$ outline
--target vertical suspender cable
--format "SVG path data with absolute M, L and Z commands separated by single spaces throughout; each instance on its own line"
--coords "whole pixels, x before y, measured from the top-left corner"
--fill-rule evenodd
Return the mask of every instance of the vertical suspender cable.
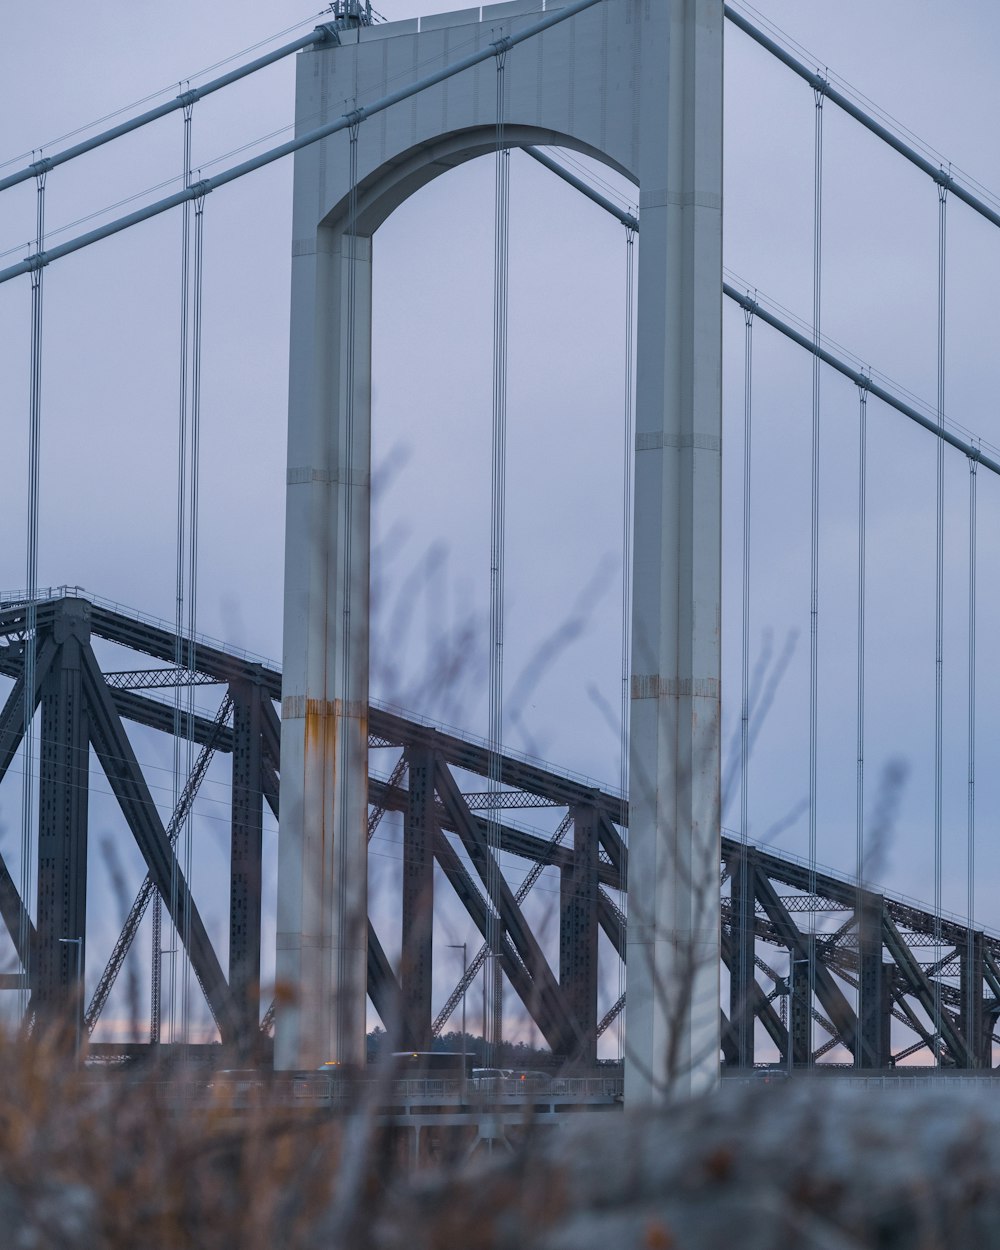
M 632 554 L 634 447 L 634 330 L 635 228 L 626 226 L 625 341 L 625 371 L 622 510 L 621 701 L 620 775 L 621 801 L 619 825 L 623 841 L 627 846 L 628 814 L 631 663 L 631 609 L 633 573 Z M 620 888 L 621 919 L 620 950 L 625 951 L 627 938 L 627 854 L 622 860 Z M 624 1018 L 622 1014 L 618 1029 L 618 1060 L 622 1061 L 624 1054 Z M 619 1001 L 625 993 L 625 962 L 623 958 L 619 963 Z
M 820 409 L 820 359 L 814 353 L 812 375 L 811 513 L 810 607 L 809 779 L 808 884 L 810 896 L 808 990 L 811 1006 L 815 990 L 815 946 L 816 914 L 815 910 L 817 845 L 818 671 L 819 582 Z M 822 217 L 823 131 L 823 91 L 817 88 L 814 92 L 815 100 L 813 287 L 813 339 L 815 346 L 819 347 L 821 335 Z M 812 1033 L 812 1014 L 807 1017 L 810 1037 Z M 808 1061 L 811 1067 L 812 1047 L 810 1043 Z
M 182 207 L 181 276 L 181 308 L 178 398 L 176 549 L 175 566 L 175 668 L 179 671 L 185 669 L 184 626 L 187 514 L 188 436 L 188 362 L 190 295 L 191 205 L 186 201 Z M 160 1041 L 162 1004 L 162 901 L 158 892 L 154 895 L 150 1027 L 150 1040 L 154 1045 Z M 173 810 L 177 810 L 182 790 L 183 689 L 178 683 L 174 690 L 173 719 Z M 187 105 L 183 112 L 183 174 L 185 187 L 191 183 L 192 121 L 193 105 Z M 171 959 L 167 999 L 167 1013 L 172 1041 L 176 953 Z M 171 858 L 170 890 L 170 914 L 176 915 L 177 888 L 176 857 Z
M 349 128 L 349 182 L 348 221 L 342 245 L 342 263 L 346 265 L 347 287 L 347 334 L 345 372 L 345 444 L 338 452 L 345 458 L 340 473 L 343 492 L 343 560 L 342 603 L 343 639 L 341 669 L 341 691 L 346 705 L 350 698 L 352 673 L 351 656 L 352 623 L 355 420 L 356 416 L 357 228 L 358 137 L 359 122 Z M 348 884 L 345 871 L 336 872 L 337 910 L 337 932 L 334 936 L 337 952 L 337 986 L 342 994 L 347 984 Z M 344 781 L 339 790 L 339 829 L 335 834 L 343 845 L 350 817 L 350 796 L 347 781 L 351 761 L 349 735 L 345 729 L 339 736 L 339 767 Z M 347 1017 L 343 1002 L 336 1003 L 335 1020 L 336 1055 L 342 1056 L 350 1049 L 352 1039 L 347 1034 L 356 1021 Z
M 865 872 L 864 781 L 865 727 L 865 644 L 867 559 L 866 548 L 867 474 L 867 386 L 859 384 L 858 501 L 857 633 L 856 716 L 856 877 L 855 922 L 858 940 L 859 970 L 857 990 L 857 1018 L 860 1028 L 863 1017 L 865 979 L 860 970 L 866 942 L 869 938 L 863 908 L 863 884 Z
M 189 528 L 187 625 L 188 661 L 191 668 L 196 668 L 197 607 L 199 536 L 201 391 L 204 211 L 204 195 L 194 201 L 195 212 L 192 299 L 190 407 L 191 426 L 190 449 L 190 524 Z M 183 872 L 186 886 L 182 916 L 182 945 L 185 953 L 190 951 L 193 877 L 193 803 L 185 816 L 183 847 Z M 196 739 L 195 712 L 195 686 L 191 683 L 187 688 L 186 740 L 186 776 L 190 776 L 194 768 Z M 191 984 L 190 958 L 183 957 L 181 988 L 181 1038 L 186 1043 L 189 1039 Z
M 942 910 L 943 804 L 943 661 L 944 639 L 944 498 L 945 480 L 944 441 L 938 438 L 936 470 L 935 652 L 935 744 L 934 767 L 934 965 L 940 964 L 942 944 L 941 918 Z M 938 183 L 938 298 L 937 321 L 937 415 L 939 427 L 944 427 L 946 343 L 946 254 L 947 232 L 947 186 Z M 933 980 L 933 1003 L 936 1061 L 941 1062 L 942 1006 L 939 973 Z
M 19 986 L 19 1014 L 23 1028 L 27 1023 L 31 976 L 30 927 L 30 905 L 34 843 L 34 754 L 33 721 L 35 706 L 37 644 L 36 640 L 38 561 L 43 303 L 43 266 L 31 270 L 31 320 L 29 420 L 28 513 L 26 563 L 26 608 L 23 675 L 24 731 L 20 886 L 21 906 L 18 938 L 23 957 L 23 978 Z M 45 219 L 45 175 L 43 171 L 36 178 L 36 253 L 40 254 L 44 247 Z
M 745 309 L 744 427 L 742 549 L 741 674 L 740 765 L 740 871 L 738 952 L 747 937 L 744 927 L 750 900 L 750 887 L 747 856 L 748 844 L 748 776 L 750 737 L 750 622 L 752 421 L 752 386 L 753 310 Z M 742 985 L 744 1000 L 737 1005 L 740 1063 L 746 1062 L 747 1056 L 752 1056 L 753 1018 L 748 997 L 750 986 Z M 741 976 L 745 974 L 746 966 L 739 953 Z
M 976 608 L 977 574 L 977 458 L 969 457 L 969 541 L 968 666 L 968 779 L 967 802 L 967 960 L 966 995 L 967 1044 L 973 1066 L 979 1066 L 981 1043 L 973 1028 L 977 1021 L 976 1000 L 982 997 L 981 978 L 975 960 L 975 769 L 976 743 Z
M 501 756 L 503 727 L 503 620 L 504 598 L 507 350 L 509 204 L 509 155 L 504 134 L 506 49 L 501 45 L 497 53 L 496 99 L 495 216 L 491 513 L 491 553 L 489 665 L 489 795 L 488 842 L 490 850 L 489 878 L 492 968 L 492 986 L 486 1066 L 495 1066 L 502 1037 L 502 969 L 501 958 L 502 926 L 496 903 L 499 893 Z

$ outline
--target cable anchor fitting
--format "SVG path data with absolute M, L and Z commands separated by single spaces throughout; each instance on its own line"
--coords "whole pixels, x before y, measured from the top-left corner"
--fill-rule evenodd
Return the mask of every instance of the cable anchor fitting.
M 814 96 L 815 104 L 817 109 L 822 109 L 825 97 L 827 96 L 830 86 L 828 79 L 823 76 L 818 72 L 810 79 L 814 92 Z
M 24 263 L 26 267 L 26 271 L 33 275 L 41 271 L 49 262 L 48 257 L 46 252 L 42 251 L 31 254 L 25 259 Z
M 323 44 L 327 42 L 331 42 L 339 46 L 341 45 L 340 35 L 335 23 L 328 23 L 317 26 L 314 30 L 314 46 Z
M 752 298 L 748 290 L 745 297 L 739 297 L 739 302 L 744 311 L 745 315 L 749 315 L 751 318 L 755 315 L 759 308 L 756 298 L 757 293 L 756 288 Z

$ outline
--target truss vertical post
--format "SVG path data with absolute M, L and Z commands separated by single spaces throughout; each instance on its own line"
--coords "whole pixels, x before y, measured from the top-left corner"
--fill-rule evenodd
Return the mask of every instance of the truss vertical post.
M 883 958 L 883 923 L 884 901 L 880 895 L 874 895 L 865 891 L 862 896 L 858 921 L 858 968 L 860 999 L 860 1009 L 858 1025 L 859 1043 L 855 1048 L 854 1061 L 856 1068 L 880 1069 L 888 1065 L 889 1052 L 886 1040 L 885 981 L 886 969 Z
M 890 960 L 883 961 L 881 988 L 881 1011 L 880 1015 L 881 1029 L 880 1037 L 882 1066 L 887 1069 L 892 1066 L 892 1052 L 891 1029 L 893 1017 L 894 997 L 894 989 L 897 972 L 895 964 Z
M 630 1105 L 695 1095 L 717 1085 L 720 1060 L 720 891 L 721 350 L 723 14 L 722 0 L 673 0 L 645 9 L 640 75 L 639 177 L 642 232 L 638 278 L 635 511 L 632 647 L 629 878 L 625 1098 Z
M 815 967 L 815 934 L 803 935 L 801 953 L 795 947 L 790 950 L 790 989 L 789 1036 L 792 1052 L 792 1068 L 797 1069 L 811 1067 L 812 1049 L 812 1014 L 813 997 L 810 984 L 810 969 Z
M 257 1038 L 260 1009 L 261 917 L 263 790 L 262 763 L 262 688 L 259 682 L 242 679 L 229 683 L 233 704 L 231 848 L 230 886 L 229 982 L 239 1021 L 238 1044 L 244 1049 Z
M 62 605 L 52 628 L 58 649 L 41 688 L 42 725 L 39 764 L 39 805 L 37 897 L 37 934 L 31 971 L 34 1006 L 41 1022 L 63 1025 L 73 1037 L 82 1022 L 86 927 L 89 763 L 89 720 L 82 680 L 82 647 L 89 645 L 88 604 L 69 600 Z
M 963 942 L 959 951 L 960 969 L 960 1027 L 966 1042 L 968 1066 L 973 1067 L 991 1067 L 991 1038 L 984 1036 L 983 988 L 984 984 L 984 944 L 982 931 L 973 931 L 971 943 Z M 969 1013 L 970 999 L 972 1008 L 971 1019 Z
M 579 1037 L 576 1051 L 569 1059 L 582 1067 L 594 1067 L 597 1057 L 598 920 L 599 864 L 599 819 L 594 806 L 574 805 L 571 809 L 574 833 L 573 855 L 560 869 L 560 985 L 564 992 L 567 1009 L 575 1022 Z
M 432 963 L 433 949 L 434 847 L 437 829 L 434 780 L 435 754 L 432 748 L 423 743 L 407 745 L 406 754 L 409 781 L 407 804 L 404 814 L 404 843 L 402 885 L 402 950 L 400 971 L 402 1002 L 403 1049 L 430 1050 L 432 1040 Z
M 730 1027 L 736 1050 L 735 1064 L 741 1068 L 753 1068 L 754 1050 L 755 904 L 754 882 L 756 871 L 756 853 L 742 844 L 731 860 L 731 902 L 733 955 L 730 967 Z

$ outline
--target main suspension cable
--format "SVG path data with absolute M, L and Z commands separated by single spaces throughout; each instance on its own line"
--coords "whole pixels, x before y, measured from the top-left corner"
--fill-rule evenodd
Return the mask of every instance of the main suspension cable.
M 941 960 L 942 936 L 943 818 L 943 739 L 944 597 L 945 477 L 944 444 L 939 439 L 936 461 L 935 592 L 935 710 L 934 733 L 934 957 L 936 965 Z M 946 346 L 946 295 L 947 187 L 938 184 L 937 391 L 937 413 L 939 429 L 944 427 Z M 933 1012 L 936 1041 L 936 1062 L 940 1064 L 942 1056 L 940 1040 L 942 1027 L 941 979 L 937 975 L 933 980 Z
M 501 822 L 500 801 L 503 734 L 503 641 L 506 475 L 506 412 L 508 299 L 509 199 L 509 153 L 504 134 L 506 49 L 499 50 L 496 57 L 496 111 L 493 351 L 490 622 L 489 637 L 489 806 L 487 826 L 489 853 L 488 865 L 492 964 L 492 977 L 485 1066 L 495 1066 L 502 1037 L 502 925 L 499 909 Z
M 20 886 L 19 941 L 23 973 L 18 992 L 20 1026 L 26 1026 L 30 995 L 31 970 L 30 903 L 33 874 L 35 785 L 33 721 L 36 703 L 38 542 L 39 520 L 41 409 L 43 307 L 43 281 L 41 271 L 32 273 L 29 408 L 28 509 L 26 556 L 26 610 L 23 673 L 23 760 Z M 45 232 L 45 195 L 46 177 L 44 170 L 36 177 L 36 251 L 43 251 Z M 85 935 L 68 935 L 82 940 Z

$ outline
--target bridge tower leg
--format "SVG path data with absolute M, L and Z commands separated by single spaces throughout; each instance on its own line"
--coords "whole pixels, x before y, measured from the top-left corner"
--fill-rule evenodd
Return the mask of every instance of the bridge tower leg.
M 86 928 L 89 767 L 89 721 L 82 682 L 82 648 L 89 645 L 90 633 L 86 603 L 64 605 L 52 628 L 59 648 L 41 689 L 41 744 L 39 764 L 39 804 L 37 899 L 37 938 L 30 976 L 34 1005 L 40 1023 L 64 1025 L 71 1030 L 82 1018 Z
M 334 228 L 313 228 L 294 245 L 292 290 L 289 431 L 286 524 L 284 649 L 281 748 L 282 804 L 279 846 L 276 980 L 293 994 L 276 1016 L 275 1067 L 308 1069 L 326 1060 L 364 1065 L 367 946 L 367 740 L 370 529 L 371 241 Z
M 719 796 L 721 549 L 721 301 L 723 0 L 673 0 L 646 19 L 641 81 L 640 200 L 642 223 L 638 289 L 634 575 L 631 705 L 630 844 L 625 1094 L 627 1103 L 651 1102 L 698 1093 L 717 1083 L 720 1063 L 720 809 Z

